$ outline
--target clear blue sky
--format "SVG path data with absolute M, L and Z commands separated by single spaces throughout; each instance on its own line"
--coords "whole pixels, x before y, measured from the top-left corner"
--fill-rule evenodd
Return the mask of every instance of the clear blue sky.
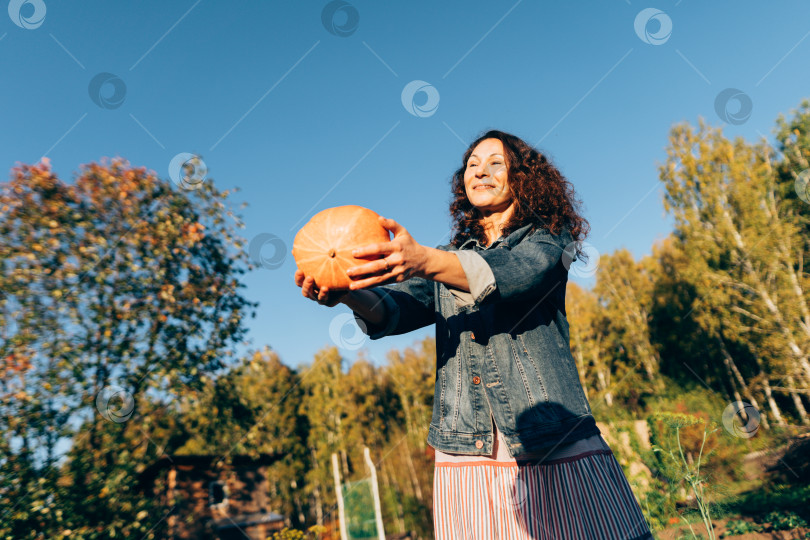
M 664 214 L 656 167 L 663 159 L 670 125 L 683 120 L 696 124 L 699 116 L 749 140 L 771 135 L 774 119 L 810 95 L 810 2 L 735 2 L 607 0 L 584 2 L 385 1 L 353 0 L 331 18 L 338 29 L 359 21 L 342 36 L 328 32 L 321 15 L 328 1 L 295 2 L 186 0 L 125 2 L 33 0 L 10 3 L 17 21 L 0 9 L 0 122 L 0 165 L 8 172 L 16 162 L 34 163 L 47 154 L 57 175 L 70 181 L 80 164 L 118 155 L 167 177 L 170 160 L 182 151 L 201 155 L 208 167 L 208 176 L 221 190 L 239 186 L 234 202 L 247 201 L 245 238 L 271 233 L 284 241 L 288 254 L 278 269 L 260 269 L 246 278 L 246 295 L 261 303 L 256 318 L 249 320 L 253 348 L 269 344 L 289 366 L 311 361 L 317 349 L 336 343 L 330 335 L 351 312 L 343 305 L 330 310 L 303 298 L 293 280 L 295 264 L 289 251 L 296 231 L 316 212 L 337 205 L 359 204 L 400 222 L 421 243 L 432 247 L 448 241 L 449 179 L 469 141 L 485 129 L 496 128 L 514 133 L 546 152 L 577 189 L 592 227 L 590 242 L 600 254 L 626 246 L 638 259 L 671 230 L 672 220 Z M 433 328 L 376 341 L 356 340 L 350 324 L 336 333 L 345 357 L 351 361 L 360 349 L 379 364 L 389 349 L 405 347 L 434 332 Z M 439 106 L 417 117 L 403 106 L 402 90 L 415 79 L 433 86 Z M 124 81 L 118 102 L 102 109 L 88 95 L 92 79 L 105 71 Z M 747 119 L 720 118 L 715 99 L 726 88 L 738 88 L 753 106 Z M 95 93 L 108 101 L 116 97 L 109 81 Z M 638 34 L 634 22 L 641 11 L 653 7 L 660 12 L 644 12 Z M 740 102 L 731 100 L 725 114 L 736 114 Z M 427 94 L 417 93 L 414 102 L 422 107 Z M 593 280 L 573 279 L 586 288 Z

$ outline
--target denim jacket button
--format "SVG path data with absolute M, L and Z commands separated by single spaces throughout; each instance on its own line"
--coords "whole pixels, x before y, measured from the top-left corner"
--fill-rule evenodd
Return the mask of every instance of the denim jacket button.
M 480 384 L 481 380 L 479 376 L 474 376 L 472 379 L 473 384 L 477 385 Z
M 476 440 L 475 443 L 475 445 L 477 449 L 481 449 L 482 448 L 484 444 L 483 441 L 479 440 Z

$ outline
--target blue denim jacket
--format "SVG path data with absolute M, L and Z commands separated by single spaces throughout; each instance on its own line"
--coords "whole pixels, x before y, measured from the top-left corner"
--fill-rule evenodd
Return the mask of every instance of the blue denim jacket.
M 440 282 L 414 277 L 406 281 L 368 289 L 380 295 L 386 310 L 384 324 L 373 325 L 353 311 L 357 324 L 372 339 L 401 334 L 435 323 L 437 364 L 432 418 L 428 434 L 428 443 L 442 452 L 475 455 L 490 455 L 493 450 L 493 419 L 505 438 L 512 456 L 549 449 L 600 433 L 582 388 L 569 346 L 569 328 L 565 313 L 565 292 L 568 274 L 561 255 L 573 240 L 568 230 L 554 236 L 542 227 L 530 233 L 531 223 L 485 247 L 472 238 L 457 249 L 448 244 L 436 247 L 458 256 L 470 284 L 470 293 L 450 288 Z

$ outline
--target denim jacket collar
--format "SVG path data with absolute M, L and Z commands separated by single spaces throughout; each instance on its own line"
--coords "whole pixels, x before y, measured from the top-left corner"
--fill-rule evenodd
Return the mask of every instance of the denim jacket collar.
M 460 250 L 467 249 L 475 249 L 476 246 L 479 249 L 490 249 L 495 247 L 501 242 L 505 243 L 510 247 L 512 247 L 520 241 L 523 237 L 532 227 L 533 223 L 529 223 L 516 230 L 509 234 L 506 238 L 502 235 L 491 244 L 487 246 L 482 246 L 476 238 L 471 237 L 464 241 L 458 249 Z

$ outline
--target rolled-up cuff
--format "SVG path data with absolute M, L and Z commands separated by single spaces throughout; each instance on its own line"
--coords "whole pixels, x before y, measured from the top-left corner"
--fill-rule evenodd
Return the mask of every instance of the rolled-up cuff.
M 480 303 L 483 299 L 494 291 L 496 287 L 495 277 L 489 265 L 484 258 L 474 251 L 470 250 L 451 251 L 456 255 L 466 275 L 470 290 L 469 292 L 464 291 L 448 287 L 448 290 L 456 297 L 456 306 L 463 307 L 475 303 Z
M 391 334 L 396 327 L 398 323 L 400 315 L 400 310 L 398 305 L 388 294 L 383 288 L 367 289 L 376 294 L 382 302 L 385 310 L 385 318 L 383 324 L 372 324 L 356 312 L 352 310 L 356 322 L 362 331 L 369 336 L 370 340 L 376 340 Z

